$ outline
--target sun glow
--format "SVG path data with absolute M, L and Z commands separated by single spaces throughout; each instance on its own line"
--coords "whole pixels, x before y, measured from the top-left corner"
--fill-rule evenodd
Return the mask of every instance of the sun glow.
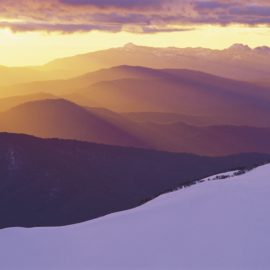
M 84 33 L 83 32 L 71 34 L 38 32 L 13 32 L 7 29 L 0 29 L 0 64 L 10 66 L 40 65 L 57 58 L 115 47 L 123 46 L 125 43 L 132 42 L 141 45 L 157 47 L 166 47 L 170 46 L 181 47 L 206 47 L 214 49 L 222 49 L 236 43 L 243 43 L 253 47 L 264 45 L 270 46 L 270 38 L 269 40 L 270 31 L 269 27 L 263 25 L 256 27 L 246 27 L 238 25 L 233 25 L 225 27 L 209 25 L 204 25 L 189 31 L 183 31 L 167 33 L 145 34 L 132 33 L 123 31 L 116 33 L 95 31 Z

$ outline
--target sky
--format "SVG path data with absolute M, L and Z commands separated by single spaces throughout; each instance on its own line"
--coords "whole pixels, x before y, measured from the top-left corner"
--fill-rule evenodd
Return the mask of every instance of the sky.
M 40 65 L 57 58 L 114 47 L 118 47 L 130 42 L 140 45 L 159 47 L 204 47 L 216 49 L 222 49 L 228 47 L 234 43 L 243 43 L 253 47 L 265 45 L 270 46 L 270 0 L 249 1 L 243 0 L 20 0 L 0 0 L 0 65 L 15 66 Z

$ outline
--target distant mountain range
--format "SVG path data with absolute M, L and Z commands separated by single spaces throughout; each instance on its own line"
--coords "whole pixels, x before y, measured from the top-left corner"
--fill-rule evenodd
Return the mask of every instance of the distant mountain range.
M 23 95 L 13 96 L 5 98 L 0 99 L 0 112 L 3 112 L 17 106 L 30 101 L 35 101 L 49 99 L 51 99 L 58 98 L 53 95 L 48 93 L 33 93 L 35 94 Z
M 5 217 L 0 226 L 24 226 L 61 225 L 74 223 L 135 206 L 156 195 L 202 177 L 233 168 L 253 165 L 259 162 L 269 161 L 270 147 L 270 92 L 269 88 L 270 56 L 269 47 L 250 48 L 240 43 L 222 51 L 199 48 L 180 49 L 174 48 L 151 48 L 129 44 L 123 47 L 57 60 L 41 67 L 21 68 L 0 68 L 0 131 L 4 132 L 28 134 L 44 138 L 59 138 L 52 140 L 43 140 L 21 135 L 0 134 L 0 215 Z M 66 142 L 62 139 L 79 140 Z
M 166 123 L 131 120 L 126 114 L 120 114 L 108 110 L 95 108 L 85 108 L 66 100 L 60 99 L 50 99 L 46 100 L 34 101 L 19 105 L 5 112 L 0 113 L 0 131 L 29 134 L 45 138 L 56 138 L 73 139 L 85 141 L 115 145 L 144 148 L 176 152 L 182 152 L 213 156 L 218 156 L 249 152 L 270 153 L 270 146 L 269 142 L 270 132 L 270 128 L 261 128 L 242 126 L 225 125 L 213 126 L 199 126 L 177 121 Z M 158 114 L 157 119 L 163 116 Z
M 134 207 L 164 192 L 175 189 L 184 185 L 189 185 L 194 181 L 215 174 L 231 170 L 253 166 L 266 162 L 270 162 L 270 155 L 258 154 L 244 154 L 232 156 L 213 158 L 184 154 L 178 154 L 93 144 L 76 141 L 55 140 L 44 140 L 28 136 L 3 133 L 0 136 L 0 224 L 0 228 L 19 226 L 31 227 L 36 226 L 48 226 L 65 225 L 88 220 L 114 212 Z
M 132 44 L 128 44 L 123 47 L 94 52 L 55 60 L 43 66 L 14 68 L 0 67 L 0 71 L 1 81 L 0 86 L 36 81 L 45 80 L 65 79 L 81 75 L 90 72 L 121 65 L 142 66 L 152 68 L 169 69 L 167 68 L 180 69 L 185 69 L 201 71 L 219 76 L 238 80 L 249 81 L 262 81 L 267 80 L 270 76 L 270 48 L 265 46 L 252 49 L 245 45 L 240 44 L 236 44 L 227 49 L 221 50 L 214 50 L 202 48 L 156 48 L 139 46 Z
M 144 67 L 120 66 L 87 74 L 82 76 L 67 80 L 50 81 L 40 82 L 18 85 L 1 89 L 2 95 L 27 95 L 41 93 L 39 92 L 47 93 L 64 98 L 86 107 L 100 107 L 119 112 L 157 112 L 179 114 L 193 116 L 210 120 L 205 124 L 212 125 L 220 124 L 225 125 L 245 125 L 259 127 L 270 127 L 270 121 L 269 117 L 270 111 L 270 92 L 268 88 L 254 84 L 219 77 L 201 72 L 196 71 L 172 69 L 152 69 Z M 29 100 L 33 100 L 30 96 Z
M 0 130 L 5 131 L 19 133 L 24 133 L 49 138 L 59 138 L 72 139 L 117 145 L 121 145 L 139 147 L 147 146 L 134 134 L 130 133 L 125 127 L 129 128 L 129 124 L 125 124 L 124 118 L 119 115 L 119 125 L 112 120 L 109 119 L 104 115 L 99 114 L 97 110 L 92 111 L 65 100 L 50 99 L 52 100 L 45 100 L 29 102 L 18 106 L 0 114 Z M 114 117 L 112 111 L 110 114 Z
M 42 70 L 38 67 L 12 67 L 0 66 L 0 88 L 3 87 L 20 83 L 26 83 L 34 81 L 40 81 L 58 79 L 63 79 L 69 77 L 62 72 L 58 72 L 53 70 L 51 71 L 46 71 Z
M 143 66 L 153 68 L 165 68 L 188 69 L 206 72 L 220 76 L 240 80 L 255 80 L 269 78 L 270 74 L 270 66 L 269 62 L 270 56 L 270 47 L 260 47 L 253 49 L 241 44 L 236 44 L 227 49 L 221 50 L 215 50 L 200 48 L 154 48 L 135 45 L 131 43 L 123 47 L 90 53 L 66 58 L 53 61 L 43 67 L 42 70 L 62 70 L 73 75 L 76 74 L 82 74 L 91 71 L 121 65 Z

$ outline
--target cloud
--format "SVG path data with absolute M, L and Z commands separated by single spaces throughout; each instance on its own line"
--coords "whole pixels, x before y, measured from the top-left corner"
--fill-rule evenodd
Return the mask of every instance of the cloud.
M 93 30 L 106 31 L 114 32 L 118 32 L 122 29 L 118 27 L 120 26 L 115 25 L 115 26 L 111 25 L 111 27 L 107 26 L 98 25 L 98 24 L 94 25 L 90 24 L 67 24 L 69 23 L 62 24 L 54 23 L 56 24 L 44 23 L 29 23 L 11 22 L 7 22 L 4 21 L 0 22 L 0 28 L 8 28 L 12 30 L 14 32 L 26 32 L 35 31 L 56 32 L 66 33 L 81 32 L 88 32 Z
M 14 31 L 45 31 L 50 32 L 57 31 L 67 33 L 81 31 L 90 31 L 94 30 L 115 32 L 123 30 L 133 32 L 146 33 L 167 32 L 189 30 L 197 25 L 206 24 L 221 24 L 223 25 L 235 23 L 255 25 L 262 24 L 270 25 L 270 2 L 267 0 L 259 0 L 251 2 L 244 0 L 46 0 L 42 1 L 38 0 L 0 0 L 0 28 L 9 28 Z
M 60 0 L 61 3 L 76 6 L 90 6 L 102 8 L 114 8 L 127 9 L 134 8 L 139 10 L 143 7 L 158 7 L 162 6 L 163 2 L 167 2 L 166 1 L 158 0 Z

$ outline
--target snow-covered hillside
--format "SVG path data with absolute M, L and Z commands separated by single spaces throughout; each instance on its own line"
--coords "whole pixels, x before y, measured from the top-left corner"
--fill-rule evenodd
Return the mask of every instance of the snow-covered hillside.
M 114 214 L 92 221 L 76 225 L 61 228 L 7 229 L 0 231 L 0 269 L 9 270 L 52 270 L 79 270 L 90 269 L 99 270 L 104 269 L 127 270 L 169 270 L 173 269 L 224 270 L 246 269 L 257 270 L 270 269 L 270 217 L 269 213 L 270 195 L 270 164 L 253 170 L 243 175 L 216 181 L 206 181 L 162 196 L 146 204 L 135 209 Z

